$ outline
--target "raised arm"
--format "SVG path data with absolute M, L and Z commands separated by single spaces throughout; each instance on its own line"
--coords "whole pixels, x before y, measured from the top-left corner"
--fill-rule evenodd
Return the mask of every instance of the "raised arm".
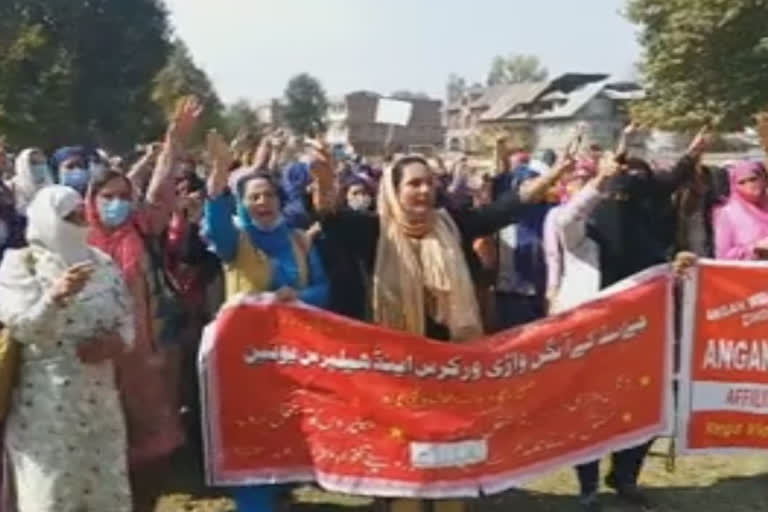
M 584 221 L 589 217 L 600 202 L 607 185 L 612 178 L 625 170 L 624 166 L 618 163 L 618 159 L 608 152 L 601 160 L 599 164 L 598 174 L 593 178 L 580 190 L 574 194 L 572 198 L 560 207 L 560 213 L 557 218 L 557 228 L 568 236 L 571 226 Z
M 314 148 L 310 171 L 313 181 L 311 205 L 329 242 L 353 253 L 368 263 L 372 263 L 373 257 L 379 234 L 379 221 L 376 215 L 363 212 L 347 211 L 335 211 L 338 203 L 336 198 L 337 194 L 335 177 L 333 170 L 333 159 L 327 147 L 320 141 L 309 141 Z
M 207 184 L 208 199 L 204 202 L 203 233 L 206 239 L 212 244 L 217 255 L 225 262 L 232 261 L 236 256 L 239 233 L 233 222 L 232 196 L 226 194 L 229 175 L 229 168 L 233 160 L 233 156 L 228 146 L 219 133 L 213 131 L 208 134 L 207 141 L 207 146 L 212 168 Z
M 655 181 L 661 192 L 668 194 L 674 193 L 678 188 L 692 179 L 696 171 L 697 164 L 700 160 L 702 155 L 710 145 L 712 136 L 709 126 L 703 126 L 694 138 L 686 152 L 678 161 L 672 169 L 668 171 L 660 171 L 654 173 Z
M 150 143 L 146 148 L 144 155 L 132 166 L 127 175 L 135 190 L 142 193 L 151 177 L 153 167 L 163 148 L 163 144 L 159 143 Z
M 526 208 L 534 206 L 521 202 L 517 189 L 511 189 L 495 201 L 485 206 L 473 209 L 452 212 L 453 217 L 463 236 L 470 240 L 491 235 L 510 224 L 518 222 Z
M 547 172 L 536 177 L 528 180 L 521 184 L 520 189 L 520 200 L 525 203 L 537 203 L 543 201 L 547 193 L 564 174 L 571 171 L 575 165 L 575 161 L 570 154 L 567 154 Z
M 188 97 L 181 101 L 172 121 L 169 125 L 163 146 L 158 157 L 145 197 L 148 225 L 150 232 L 157 235 L 164 231 L 169 221 L 175 205 L 175 188 L 173 180 L 173 163 L 185 139 L 194 127 L 203 109 L 196 98 Z

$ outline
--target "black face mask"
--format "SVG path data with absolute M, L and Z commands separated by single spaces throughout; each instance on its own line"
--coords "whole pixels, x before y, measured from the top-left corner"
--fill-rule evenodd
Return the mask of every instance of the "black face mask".
M 614 177 L 608 185 L 608 191 L 616 200 L 633 201 L 641 200 L 648 197 L 652 190 L 652 182 L 650 177 L 644 170 L 631 170 Z

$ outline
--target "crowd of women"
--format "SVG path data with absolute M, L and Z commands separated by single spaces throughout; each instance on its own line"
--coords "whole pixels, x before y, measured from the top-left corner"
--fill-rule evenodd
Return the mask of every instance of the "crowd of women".
M 683 252 L 728 259 L 768 258 L 768 178 L 760 161 L 739 161 L 721 170 L 701 163 L 709 134 L 703 130 L 676 164 L 666 169 L 629 155 L 623 141 L 613 153 L 594 147 L 582 151 L 578 135 L 560 156 L 547 149 L 531 156 L 500 142 L 495 173 L 473 173 L 463 157 L 447 166 L 439 159 L 417 155 L 395 155 L 377 169 L 355 155 L 334 160 L 322 144 L 271 134 L 252 147 L 210 133 L 204 160 L 189 159 L 182 146 L 201 114 L 197 101 L 184 101 L 160 143 L 151 144 L 131 167 L 103 152 L 76 147 L 61 148 L 49 158 L 38 148 L 23 149 L 15 159 L 15 172 L 0 188 L 0 322 L 20 351 L 18 377 L 4 425 L 4 506 L 20 512 L 150 511 L 172 471 L 172 455 L 184 446 L 200 449 L 195 361 L 200 330 L 223 302 L 239 294 L 271 292 L 277 301 L 299 301 L 353 318 L 447 342 L 461 342 L 553 314 L 591 299 L 603 288 Z M 605 483 L 629 504 L 652 507 L 636 485 L 650 442 L 615 454 Z M 239 511 L 270 511 L 277 507 L 284 489 L 277 486 L 251 486 L 231 490 Z M 576 467 L 584 510 L 598 511 L 599 465 L 597 461 Z M 423 510 L 424 502 L 394 499 L 384 504 L 394 512 Z M 429 503 L 434 510 L 461 510 L 459 501 Z

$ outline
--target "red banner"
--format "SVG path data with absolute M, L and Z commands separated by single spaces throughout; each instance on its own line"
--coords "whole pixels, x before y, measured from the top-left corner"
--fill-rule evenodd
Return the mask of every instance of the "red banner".
M 752 449 L 768 449 L 768 312 L 768 266 L 764 263 L 747 263 L 704 260 L 699 266 L 695 278 L 687 284 L 684 296 L 679 428 L 680 448 L 686 453 Z
M 423 338 L 359 323 L 309 308 L 269 304 L 253 299 L 225 308 L 206 332 L 201 353 L 201 377 L 207 422 L 206 452 L 208 480 L 212 485 L 228 485 L 315 481 L 329 490 L 367 495 L 434 498 L 496 493 L 519 484 L 521 480 L 557 467 L 596 459 L 608 452 L 638 444 L 666 431 L 671 390 L 671 330 L 670 279 L 665 268 L 657 268 L 575 310 L 468 344 L 436 343 Z

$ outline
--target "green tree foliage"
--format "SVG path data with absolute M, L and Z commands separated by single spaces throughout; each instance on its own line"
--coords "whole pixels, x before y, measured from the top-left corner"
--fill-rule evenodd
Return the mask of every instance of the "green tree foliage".
M 543 67 L 538 57 L 531 55 L 510 55 L 506 57 L 502 56 L 496 56 L 492 62 L 490 71 L 487 78 L 487 85 L 491 86 L 544 81 L 548 75 L 547 69 Z
M 298 135 L 305 135 L 324 130 L 326 115 L 328 108 L 328 101 L 324 89 L 318 80 L 305 72 L 292 78 L 285 89 L 285 107 L 283 113 L 283 117 L 287 125 Z
M 223 125 L 225 134 L 231 138 L 239 134 L 247 134 L 258 135 L 264 127 L 260 120 L 257 112 L 249 102 L 245 99 L 241 99 L 227 107 L 223 115 Z
M 455 73 L 451 73 L 448 78 L 446 86 L 446 99 L 449 104 L 460 100 L 468 88 L 466 79 Z
M 13 144 L 51 146 L 64 143 L 96 143 L 123 148 L 157 125 L 157 115 L 150 99 L 153 78 L 164 65 L 169 46 L 167 12 L 159 0 L 1 0 L 0 5 L 0 132 L 5 133 Z
M 161 108 L 165 119 L 169 119 L 175 111 L 177 105 L 181 98 L 192 95 L 197 97 L 204 108 L 203 117 L 196 132 L 191 136 L 193 141 L 201 141 L 204 131 L 212 127 L 222 127 L 222 114 L 223 106 L 207 74 L 196 65 L 186 45 L 177 38 L 173 43 L 172 49 L 165 66 L 155 77 L 152 99 Z
M 751 116 L 768 105 L 768 0 L 629 0 L 627 14 L 630 20 L 641 27 L 640 40 L 645 52 L 641 68 L 648 90 L 648 97 L 632 110 L 638 120 L 669 129 L 685 129 L 699 126 L 707 120 L 715 120 L 722 129 L 738 129 L 751 122 Z

